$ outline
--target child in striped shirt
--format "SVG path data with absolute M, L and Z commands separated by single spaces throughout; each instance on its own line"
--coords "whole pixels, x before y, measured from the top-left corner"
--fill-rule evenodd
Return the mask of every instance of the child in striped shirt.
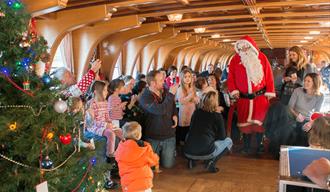
M 109 110 L 110 118 L 112 119 L 112 123 L 115 125 L 119 126 L 119 121 L 123 119 L 124 110 L 126 106 L 127 102 L 122 102 L 119 96 L 119 94 L 123 94 L 125 92 L 125 88 L 124 86 L 125 84 L 123 80 L 119 79 L 115 79 L 111 81 L 108 87 L 109 94 L 108 101 Z
M 115 142 L 116 136 L 122 139 L 122 131 L 116 126 L 111 123 L 111 119 L 109 116 L 109 110 L 108 105 L 106 101 L 107 89 L 106 83 L 101 81 L 95 81 L 92 87 L 93 94 L 94 96 L 90 102 L 90 106 L 87 112 L 87 119 L 90 119 L 90 123 L 88 123 L 87 130 L 99 136 L 103 136 L 107 138 L 106 155 L 110 162 L 114 162 Z

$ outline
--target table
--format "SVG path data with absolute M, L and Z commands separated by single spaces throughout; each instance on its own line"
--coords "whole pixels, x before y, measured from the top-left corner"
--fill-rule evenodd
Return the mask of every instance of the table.
M 289 164 L 288 160 L 289 160 L 287 156 L 288 156 L 288 152 L 287 148 L 290 146 L 281 146 L 280 155 L 280 163 L 279 176 L 280 174 L 279 181 L 279 192 L 286 192 L 286 186 L 289 185 L 304 187 L 316 189 L 321 189 L 328 190 L 327 188 L 323 188 L 311 182 L 303 180 L 296 178 L 290 177 L 289 172 Z

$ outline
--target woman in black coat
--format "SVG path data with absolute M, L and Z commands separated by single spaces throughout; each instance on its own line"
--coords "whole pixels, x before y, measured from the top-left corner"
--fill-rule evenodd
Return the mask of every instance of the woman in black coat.
M 197 110 L 193 113 L 191 121 L 190 129 L 187 136 L 184 148 L 184 153 L 189 161 L 188 165 L 191 169 L 195 164 L 194 160 L 206 160 L 206 167 L 209 172 L 218 172 L 218 168 L 216 168 L 216 163 L 220 158 L 226 152 L 231 149 L 232 145 L 232 141 L 230 138 L 226 137 L 226 133 L 223 118 L 219 110 L 218 100 L 216 92 L 212 91 L 203 94 Z

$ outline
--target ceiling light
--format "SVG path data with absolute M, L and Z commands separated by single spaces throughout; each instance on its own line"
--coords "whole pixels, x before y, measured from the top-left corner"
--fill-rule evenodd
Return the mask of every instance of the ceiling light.
M 310 31 L 309 34 L 314 35 L 316 35 L 320 34 L 320 31 Z
M 303 40 L 299 41 L 302 43 L 307 43 L 309 41 Z
M 223 42 L 230 42 L 232 40 L 228 39 L 224 39 Z
M 167 15 L 169 21 L 181 21 L 183 16 L 183 14 L 171 14 Z
M 303 37 L 305 38 L 303 39 L 310 40 L 314 38 L 310 36 L 306 36 L 307 37 Z
M 204 33 L 206 29 L 207 28 L 199 27 L 201 28 L 196 28 L 194 29 L 195 33 Z
M 321 27 L 330 27 L 330 21 L 326 22 L 320 22 Z
M 220 34 L 214 34 L 210 36 L 212 37 L 210 38 L 220 38 Z

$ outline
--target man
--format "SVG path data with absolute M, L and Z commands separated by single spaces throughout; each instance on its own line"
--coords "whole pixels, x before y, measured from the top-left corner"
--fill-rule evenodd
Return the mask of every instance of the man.
M 248 153 L 250 146 L 251 133 L 256 133 L 257 147 L 259 153 L 260 151 L 260 145 L 264 130 L 262 124 L 269 106 L 269 100 L 271 97 L 275 97 L 274 82 L 271 67 L 266 57 L 258 48 L 254 40 L 250 36 L 245 36 L 239 40 L 235 44 L 236 55 L 232 59 L 229 65 L 229 73 L 227 82 L 230 95 L 237 100 L 238 126 L 243 134 L 243 138 L 244 144 L 243 153 Z
M 178 86 L 179 85 L 171 86 L 168 90 L 163 88 L 164 81 L 164 77 L 160 71 L 152 71 L 147 74 L 147 82 L 149 86 L 143 92 L 140 98 L 139 102 L 141 106 L 145 113 L 145 119 L 144 136 L 151 145 L 155 153 L 159 154 L 161 161 L 161 165 L 166 168 L 170 168 L 174 166 L 175 160 L 175 149 L 176 145 L 175 130 L 178 120 L 177 116 L 177 112 L 175 104 L 175 96 Z
M 62 84 L 65 89 L 63 93 L 66 97 L 71 97 L 69 96 L 78 97 L 86 93 L 89 87 L 93 81 L 96 77 L 96 75 L 99 70 L 101 66 L 101 62 L 98 58 L 96 61 L 92 63 L 92 67 L 91 68 L 82 78 L 77 84 L 76 80 L 73 74 L 65 68 L 64 67 L 60 68 L 54 73 L 54 77 L 60 80 Z
M 207 71 L 203 71 L 200 75 L 202 77 L 206 77 L 206 79 L 209 75 L 214 73 L 214 65 L 212 64 L 210 64 L 206 67 L 208 67 Z
M 211 74 L 213 74 L 214 70 L 214 65 L 213 64 L 209 64 L 208 66 L 208 70 L 207 71 L 203 71 L 200 75 L 202 77 L 206 77 L 206 78 Z

